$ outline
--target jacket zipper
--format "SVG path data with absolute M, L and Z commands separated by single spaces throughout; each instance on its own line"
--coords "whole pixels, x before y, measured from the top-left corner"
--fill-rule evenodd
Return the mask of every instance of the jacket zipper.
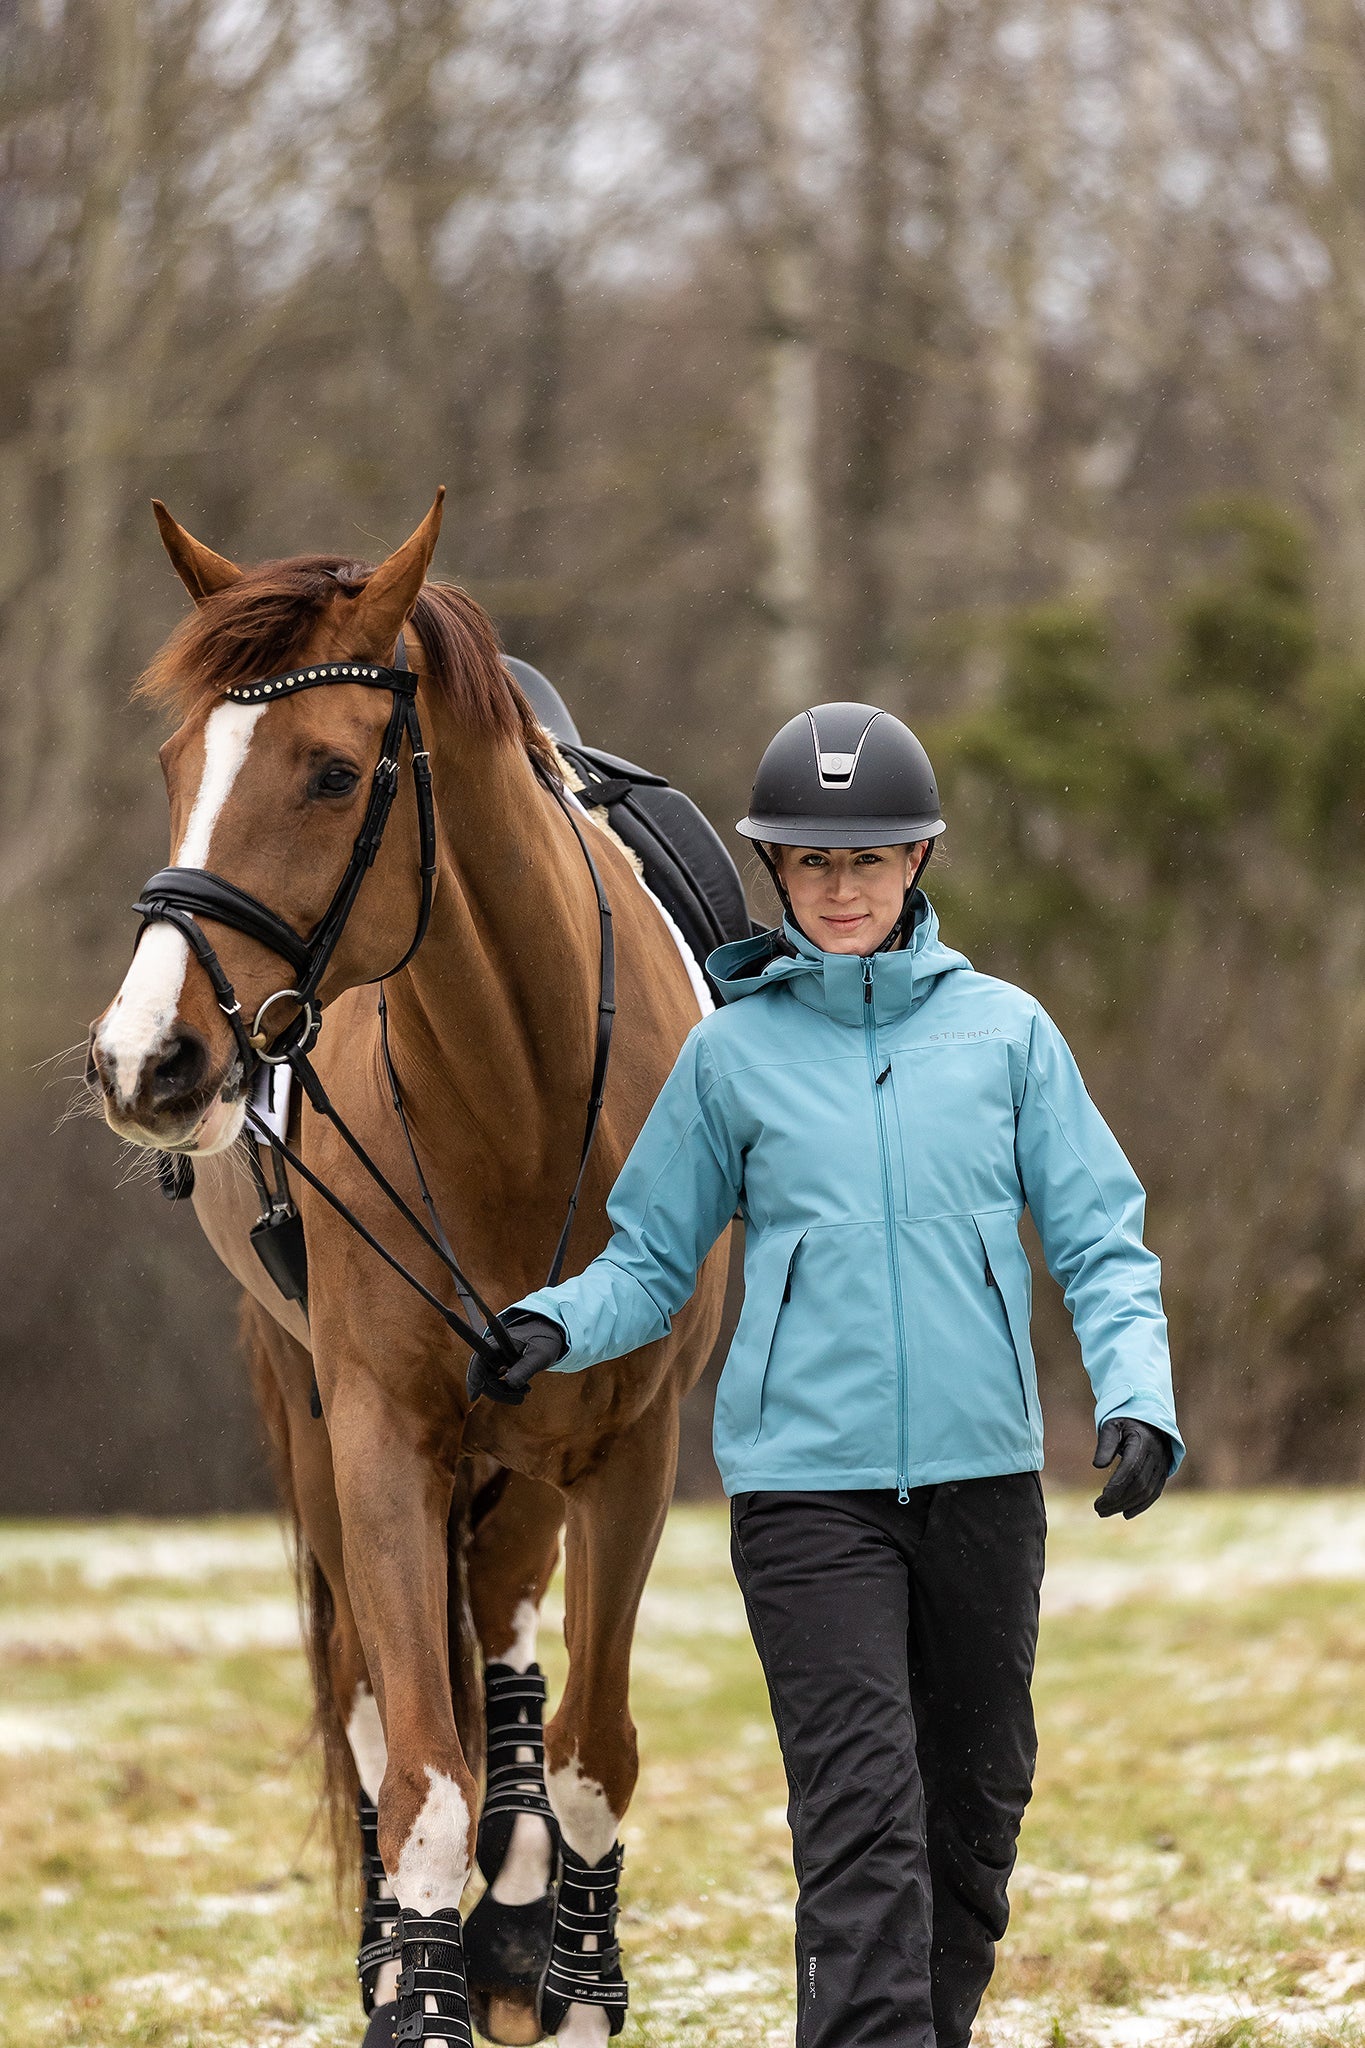
M 884 1092 L 880 1084 L 885 1077 L 879 1071 L 873 991 L 873 966 L 870 958 L 863 965 L 865 1041 L 876 1111 L 884 1211 L 897 1359 L 898 1424 L 899 1469 L 897 1483 L 898 1503 L 905 1504 L 909 1500 L 908 1477 L 909 1453 L 908 1430 L 908 1371 L 894 1205 L 894 1184 L 890 1164 Z

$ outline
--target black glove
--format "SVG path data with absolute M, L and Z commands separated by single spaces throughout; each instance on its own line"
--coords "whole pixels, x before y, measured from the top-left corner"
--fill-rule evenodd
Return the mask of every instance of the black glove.
M 1096 1513 L 1105 1518 L 1120 1512 L 1129 1520 L 1148 1509 L 1162 1493 L 1170 1468 L 1172 1452 L 1170 1438 L 1161 1430 L 1136 1418 L 1120 1415 L 1106 1420 L 1099 1431 L 1093 1465 L 1100 1470 L 1119 1460 L 1094 1505 Z
M 509 1349 L 500 1352 L 490 1330 L 485 1332 L 485 1348 L 472 1354 L 467 1373 L 467 1393 L 471 1407 L 483 1394 L 500 1403 L 516 1406 L 524 1402 L 532 1379 L 555 1363 L 567 1349 L 567 1335 L 558 1323 L 532 1312 L 514 1311 L 500 1318 L 508 1340 Z

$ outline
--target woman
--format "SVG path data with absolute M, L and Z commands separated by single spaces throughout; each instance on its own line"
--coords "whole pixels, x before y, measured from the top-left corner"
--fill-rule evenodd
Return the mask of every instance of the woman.
M 1030 1695 L 1044 1549 L 1041 1419 L 1029 1336 L 1030 1274 L 1016 1225 L 1027 1203 L 1072 1316 L 1096 1399 L 1098 1468 L 1119 1461 L 1095 1506 L 1131 1517 L 1151 1506 L 1180 1457 L 1157 1259 L 1142 1245 L 1143 1189 L 1085 1090 L 1068 1047 L 1035 1000 L 945 947 L 918 881 L 943 825 L 931 764 L 909 728 L 870 706 L 832 703 L 792 719 L 765 752 L 742 833 L 758 842 L 787 912 L 781 929 L 720 949 L 708 963 L 725 1005 L 693 1030 L 614 1188 L 609 1246 L 575 1279 L 530 1295 L 510 1313 L 516 1360 L 472 1363 L 469 1391 L 519 1401 L 539 1370 L 575 1371 L 657 1340 L 692 1291 L 699 1262 L 738 1208 L 746 1224 L 745 1307 L 717 1392 L 714 1450 L 732 1505 L 732 1551 L 787 1768 L 797 1881 L 798 2043 L 812 2048 L 965 2048 L 1007 1920 L 1006 1888 L 1037 1753 Z

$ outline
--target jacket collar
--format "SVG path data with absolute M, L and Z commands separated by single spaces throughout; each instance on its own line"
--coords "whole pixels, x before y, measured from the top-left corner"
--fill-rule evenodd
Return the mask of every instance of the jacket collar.
M 937 916 L 924 893 L 917 891 L 910 939 L 902 950 L 865 957 L 826 953 L 814 945 L 788 918 L 780 928 L 720 948 L 709 957 L 706 967 L 723 1001 L 728 1003 L 786 984 L 796 999 L 846 1026 L 862 1026 L 870 1014 L 876 1025 L 893 1024 L 919 1006 L 942 975 L 971 966 L 966 958 L 940 942 Z M 869 985 L 873 993 L 870 1005 L 865 994 Z

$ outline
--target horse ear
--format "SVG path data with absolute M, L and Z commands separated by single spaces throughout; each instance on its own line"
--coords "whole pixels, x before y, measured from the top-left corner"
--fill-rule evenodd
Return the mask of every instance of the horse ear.
M 362 648 L 374 658 L 388 659 L 392 648 L 417 599 L 429 567 L 440 530 L 445 487 L 440 486 L 427 516 L 404 544 L 377 567 L 354 598 L 356 629 Z
M 196 604 L 201 606 L 212 596 L 240 579 L 243 573 L 237 566 L 199 542 L 175 520 L 161 501 L 153 499 L 152 504 L 163 543 L 174 567 Z

